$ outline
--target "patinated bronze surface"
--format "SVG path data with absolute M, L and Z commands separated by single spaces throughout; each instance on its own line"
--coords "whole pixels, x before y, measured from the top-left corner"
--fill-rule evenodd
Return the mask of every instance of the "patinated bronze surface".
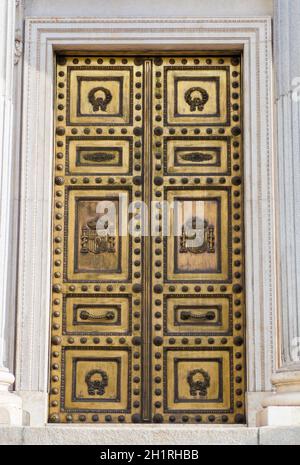
M 241 56 L 234 54 L 151 56 L 79 56 L 57 56 L 55 107 L 55 138 L 53 188 L 53 246 L 49 422 L 99 423 L 108 422 L 245 423 L 245 346 L 242 113 L 241 77 Z M 169 234 L 164 236 L 163 213 L 164 205 L 176 202 L 180 205 L 188 201 L 201 203 L 202 218 L 193 209 L 176 236 L 173 208 L 168 211 Z M 115 232 L 105 222 L 100 235 L 97 228 L 102 217 L 98 207 L 100 201 L 107 201 L 115 206 Z M 135 216 L 136 235 L 122 234 L 119 218 Z M 151 225 L 155 218 L 158 222 L 156 234 L 141 236 L 141 216 Z M 140 201 L 157 203 L 144 214 L 138 203 L 130 210 L 130 203 Z M 201 240 L 197 247 L 191 243 L 198 233 Z

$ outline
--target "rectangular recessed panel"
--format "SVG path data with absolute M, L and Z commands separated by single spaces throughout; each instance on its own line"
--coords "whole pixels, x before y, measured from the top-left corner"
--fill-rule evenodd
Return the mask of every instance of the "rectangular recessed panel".
M 63 356 L 62 361 L 64 370 L 68 375 L 64 380 L 64 390 L 62 394 L 62 402 L 64 410 L 70 413 L 74 412 L 108 412 L 113 411 L 124 412 L 128 411 L 130 403 L 129 392 L 131 380 L 129 366 L 130 368 L 130 350 L 122 348 L 84 347 L 68 347 L 63 350 Z
M 168 137 L 164 139 L 164 169 L 166 175 L 198 175 L 214 175 L 212 174 L 225 175 L 230 174 L 230 159 L 228 155 L 230 148 L 230 140 L 226 137 L 191 137 L 187 138 L 186 137 Z
M 164 66 L 165 102 L 166 107 L 165 122 L 166 125 L 226 125 L 230 125 L 229 92 L 229 67 L 211 67 L 201 66 L 197 67 L 185 66 L 174 66 L 172 67 Z
M 68 69 L 68 88 L 67 88 L 69 103 L 67 115 L 67 123 L 77 125 L 127 125 L 132 123 L 132 100 L 133 84 L 132 67 L 117 67 L 105 66 L 83 67 L 78 68 L 70 66 Z
M 79 137 L 71 137 L 67 139 L 67 168 L 69 173 L 74 175 L 78 174 L 87 175 L 102 175 L 131 174 L 132 168 L 132 139 L 123 137 L 90 137 L 83 140 Z
M 179 296 L 167 295 L 164 299 L 164 335 L 213 335 L 215 334 L 227 336 L 232 334 L 232 301 L 231 296 L 225 296 L 221 295 L 208 295 L 194 296 L 196 295 Z
M 131 333 L 132 319 L 132 307 L 131 296 L 117 295 L 119 296 L 112 296 L 108 294 L 100 299 L 98 295 L 88 296 L 83 296 L 79 294 L 75 296 L 69 295 L 65 298 L 64 305 L 64 334 L 73 335 L 84 335 L 88 334 L 97 335 L 127 335 Z
M 120 205 L 124 203 L 128 208 L 129 196 L 129 191 L 100 189 L 74 189 L 67 191 L 68 211 L 68 234 L 66 253 L 68 253 L 67 270 L 67 278 L 71 280 L 129 280 L 129 251 L 131 239 L 128 235 L 121 237 L 119 229 Z
M 165 412 L 172 413 L 184 412 L 187 413 L 231 413 L 233 410 L 233 393 L 230 378 L 226 375 L 232 371 L 232 350 L 228 348 L 205 348 L 189 349 L 165 348 L 164 353 L 165 378 L 166 386 L 164 404 Z
M 228 218 L 230 195 L 228 188 L 216 188 L 196 188 L 166 188 L 164 195 L 169 205 L 177 206 L 170 210 L 170 235 L 164 239 L 165 255 L 171 258 L 165 264 L 165 276 L 168 281 L 205 281 L 227 281 L 230 277 L 230 265 L 228 253 L 228 249 L 231 233 Z

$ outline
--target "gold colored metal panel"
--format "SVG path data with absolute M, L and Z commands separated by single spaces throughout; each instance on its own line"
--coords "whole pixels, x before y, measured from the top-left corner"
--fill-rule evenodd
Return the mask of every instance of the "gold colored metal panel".
M 162 204 L 160 209 L 169 208 L 169 234 L 160 240 L 152 238 L 153 265 L 152 270 L 152 335 L 152 416 L 154 422 L 189 423 L 246 423 L 244 398 L 246 379 L 244 342 L 245 332 L 244 286 L 243 187 L 242 105 L 241 87 L 242 83 L 241 56 L 195 56 L 169 56 L 154 60 L 153 68 L 152 199 L 167 202 L 167 207 Z M 182 204 L 183 228 L 176 231 L 175 210 L 169 206 L 176 201 Z M 199 233 L 201 240 L 195 247 L 189 240 Z
M 130 202 L 143 199 L 143 186 L 139 180 L 143 171 L 141 162 L 143 138 L 142 123 L 143 107 L 142 90 L 144 77 L 140 67 L 134 63 L 134 58 L 115 57 L 57 56 L 55 108 L 55 133 L 53 207 L 52 315 L 51 331 L 49 421 L 70 423 L 125 422 L 139 421 L 141 417 L 142 395 L 142 260 L 143 248 L 142 240 L 122 233 L 122 218 L 126 217 Z M 114 232 L 105 226 L 105 201 L 114 206 Z M 99 222 L 103 223 L 99 234 Z
M 236 53 L 215 55 L 125 56 L 58 56 L 56 69 L 54 181 L 53 190 L 53 243 L 49 421 L 91 423 L 106 422 L 245 423 L 245 320 L 243 194 L 242 77 L 241 56 Z M 109 228 L 99 237 L 98 224 L 104 213 L 98 205 L 106 201 L 114 205 L 115 235 Z M 135 225 L 134 235 L 124 232 L 122 221 L 126 218 Z M 150 235 L 142 236 L 143 217 L 147 219 Z M 148 207 L 143 216 L 142 199 Z M 194 245 L 193 237 L 198 237 L 200 242 Z M 167 210 L 167 229 L 164 215 Z

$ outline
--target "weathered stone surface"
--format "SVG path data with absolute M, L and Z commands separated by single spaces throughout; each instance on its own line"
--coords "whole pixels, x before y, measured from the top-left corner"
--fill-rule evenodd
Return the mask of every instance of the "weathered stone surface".
M 139 445 L 204 445 L 208 444 L 215 445 L 253 445 L 257 444 L 258 438 L 258 428 L 236 427 L 216 427 L 188 425 L 136 425 L 125 425 L 121 426 L 117 425 L 79 426 L 68 425 L 60 426 L 50 425 L 43 427 L 0 428 L 0 444 L 53 445 L 65 444 L 72 445 L 126 445 L 130 444 Z
M 259 429 L 259 444 L 264 445 L 300 445 L 300 426 L 298 427 L 265 427 Z

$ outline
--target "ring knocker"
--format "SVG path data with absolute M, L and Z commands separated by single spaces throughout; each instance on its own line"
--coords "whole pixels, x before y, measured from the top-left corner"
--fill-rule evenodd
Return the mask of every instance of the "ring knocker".
M 92 89 L 91 89 L 88 95 L 88 99 L 89 101 L 93 107 L 93 111 L 98 111 L 100 108 L 102 111 L 106 111 L 107 107 L 107 105 L 111 102 L 112 98 L 112 94 L 111 93 L 107 88 L 103 87 L 97 87 Z M 100 97 L 96 97 L 96 93 L 99 93 L 97 92 L 101 92 L 104 94 L 104 98 L 99 96 Z
M 85 381 L 87 385 L 88 389 L 88 394 L 91 395 L 102 395 L 105 393 L 105 389 L 108 384 L 108 376 L 106 372 L 102 370 L 98 369 L 95 369 L 88 372 L 85 377 Z
M 196 110 L 202 111 L 209 98 L 207 91 L 200 87 L 192 87 L 186 91 L 184 96 L 185 100 L 188 104 L 189 105 L 192 112 Z M 201 97 L 197 96 L 192 97 L 192 94 L 196 94 L 201 95 Z
M 190 387 L 190 393 L 192 396 L 196 396 L 198 391 L 200 397 L 201 396 L 206 396 L 208 387 L 210 387 L 210 377 L 208 373 L 204 370 L 200 368 L 201 369 L 195 369 L 188 373 L 187 380 Z

